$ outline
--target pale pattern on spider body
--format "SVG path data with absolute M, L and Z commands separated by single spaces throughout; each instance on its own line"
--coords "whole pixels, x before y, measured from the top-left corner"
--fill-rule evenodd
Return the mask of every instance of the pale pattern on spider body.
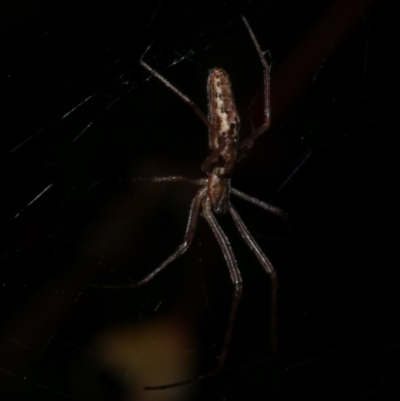
M 209 113 L 208 117 L 215 131 L 209 130 L 209 144 L 210 150 L 214 151 L 218 150 L 219 156 L 223 159 L 218 162 L 222 165 L 218 171 L 220 175 L 228 174 L 232 172 L 233 168 L 236 163 L 238 150 L 238 145 L 240 125 L 240 118 L 235 103 L 229 76 L 222 68 L 215 68 L 210 71 L 208 78 L 208 109 Z
M 227 211 L 230 187 L 230 175 L 237 161 L 240 123 L 240 118 L 235 104 L 229 75 L 221 68 L 215 68 L 210 71 L 208 78 L 208 109 L 209 113 L 208 118 L 211 124 L 215 129 L 209 131 L 209 147 L 212 152 L 202 168 L 207 172 L 212 169 L 208 182 L 208 194 L 212 208 L 217 213 L 224 213 Z

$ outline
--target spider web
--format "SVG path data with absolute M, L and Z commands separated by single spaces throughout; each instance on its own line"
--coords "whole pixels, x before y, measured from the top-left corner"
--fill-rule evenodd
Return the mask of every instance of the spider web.
M 396 225 L 394 130 L 397 125 L 399 68 L 395 56 L 399 9 L 377 6 L 369 13 L 367 1 L 361 2 L 350 30 L 325 45 L 335 50 L 318 59 L 317 51 L 306 53 L 307 34 L 341 2 L 269 2 L 257 5 L 249 1 L 196 3 L 182 7 L 179 2 L 38 2 L 16 12 L 11 3 L 2 5 L 1 122 L 3 160 L 1 267 L 0 381 L 5 400 L 204 399 L 255 399 L 261 392 L 270 398 L 339 399 L 344 393 L 355 399 L 393 399 L 399 366 L 398 296 L 391 272 L 396 245 L 390 229 Z M 190 202 L 196 189 L 179 184 L 159 185 L 134 181 L 138 178 L 182 174 L 196 178 L 202 176 L 200 166 L 207 154 L 207 130 L 189 108 L 139 66 L 141 56 L 206 111 L 206 82 L 208 69 L 218 65 L 230 72 L 245 134 L 250 131 L 249 116 L 258 124 L 261 120 L 259 97 L 262 69 L 239 15 L 245 15 L 272 64 L 274 126 L 236 171 L 233 186 L 258 198 L 275 203 L 289 212 L 295 237 L 287 241 L 270 241 L 268 237 L 284 233 L 280 224 L 252 206 L 236 200 L 241 215 L 278 270 L 280 281 L 281 364 L 251 364 L 268 356 L 267 280 L 227 219 L 220 220 L 232 243 L 244 281 L 244 294 L 230 347 L 227 373 L 194 386 L 161 391 L 144 391 L 142 387 L 181 380 L 213 369 L 219 351 L 227 319 L 231 288 L 221 252 L 201 220 L 190 250 L 153 283 L 138 291 L 104 291 L 91 287 L 89 283 L 128 283 L 151 271 L 173 251 L 182 239 Z M 304 75 L 303 59 L 316 61 L 289 102 L 284 97 Z M 344 12 L 338 25 L 347 23 Z

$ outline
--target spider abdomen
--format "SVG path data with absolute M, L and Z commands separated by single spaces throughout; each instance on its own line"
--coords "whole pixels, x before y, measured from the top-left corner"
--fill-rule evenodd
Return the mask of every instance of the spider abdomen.
M 239 139 L 240 119 L 235 103 L 229 76 L 222 68 L 215 68 L 210 71 L 208 78 L 208 114 L 209 120 L 215 131 L 209 130 L 209 144 L 210 150 L 219 150 L 219 159 L 217 165 L 222 174 L 229 174 L 232 170 L 237 160 L 237 147 Z

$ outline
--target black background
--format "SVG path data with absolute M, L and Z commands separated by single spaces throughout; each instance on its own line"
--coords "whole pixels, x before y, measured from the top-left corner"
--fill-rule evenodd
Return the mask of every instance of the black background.
M 132 334 L 151 326 L 161 338 L 167 338 L 165 326 L 181 332 L 183 352 L 193 342 L 196 363 L 175 380 L 213 369 L 226 324 L 231 288 L 224 259 L 202 218 L 190 251 L 145 288 L 135 291 L 106 291 L 90 287 L 89 283 L 121 284 L 142 276 L 158 265 L 181 242 L 191 198 L 197 189 L 183 184 L 148 184 L 131 179 L 178 174 L 201 178 L 200 165 L 207 155 L 207 130 L 186 105 L 139 66 L 139 59 L 151 43 L 144 59 L 206 110 L 206 72 L 215 65 L 229 70 L 243 124 L 243 135 L 249 132 L 248 114 L 260 125 L 261 100 L 254 96 L 262 90 L 262 69 L 239 15 L 246 15 L 272 66 L 272 101 L 273 125 L 237 169 L 232 183 L 238 189 L 283 208 L 289 215 L 294 236 L 285 239 L 283 226 L 260 209 L 232 198 L 252 233 L 275 265 L 280 281 L 279 304 L 279 362 L 251 364 L 268 356 L 268 281 L 228 218 L 220 219 L 235 251 L 244 279 L 244 298 L 237 317 L 225 373 L 189 388 L 157 393 L 159 399 L 226 399 L 394 400 L 399 398 L 399 302 L 396 259 L 398 218 L 396 188 L 399 87 L 398 43 L 400 7 L 389 2 L 323 1 L 205 2 L 182 5 L 168 0 L 159 2 L 89 1 L 73 2 L 1 3 L 1 109 L 2 209 L 1 270 L 0 381 L 7 400 L 102 400 L 146 399 L 150 394 L 132 393 L 131 387 L 165 383 L 145 381 L 140 363 L 122 364 L 112 350 L 98 345 L 105 336 L 114 344 L 122 344 L 120 337 L 112 335 L 126 328 L 127 351 L 136 347 Z M 163 361 L 167 370 L 173 370 L 174 357 Z

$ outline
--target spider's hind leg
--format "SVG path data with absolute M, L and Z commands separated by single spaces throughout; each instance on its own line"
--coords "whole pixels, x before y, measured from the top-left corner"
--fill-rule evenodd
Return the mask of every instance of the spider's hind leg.
M 229 211 L 243 239 L 257 258 L 265 271 L 268 275 L 270 280 L 270 314 L 271 336 L 271 356 L 275 358 L 277 351 L 277 305 L 278 283 L 277 275 L 274 267 L 268 258 L 261 249 L 245 225 L 235 208 L 231 205 L 229 205 Z
M 134 283 L 119 285 L 113 285 L 91 284 L 91 286 L 104 289 L 131 289 L 140 287 L 148 283 L 176 259 L 185 253 L 191 244 L 197 223 L 198 216 L 201 202 L 206 192 L 206 188 L 202 187 L 197 193 L 191 204 L 187 226 L 183 241 L 173 254 L 169 257 L 159 266 L 149 274 L 140 280 Z M 173 178 L 171 177 L 160 177 L 163 178 Z M 163 181 L 155 181 L 159 183 Z

